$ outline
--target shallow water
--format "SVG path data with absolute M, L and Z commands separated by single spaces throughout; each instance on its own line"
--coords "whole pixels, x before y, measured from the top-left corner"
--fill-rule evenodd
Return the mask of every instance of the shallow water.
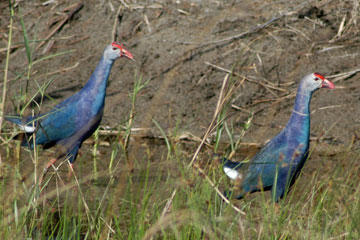
M 168 150 L 164 140 L 132 137 L 129 143 L 127 158 L 123 150 L 113 139 L 99 139 L 98 146 L 94 151 L 94 140 L 92 139 L 83 144 L 81 151 L 74 165 L 75 175 L 85 200 L 90 203 L 99 201 L 104 198 L 104 194 L 111 194 L 115 192 L 120 197 L 128 191 L 141 193 L 145 184 L 155 184 L 157 193 L 167 198 L 176 186 L 182 182 L 182 170 L 191 159 L 199 143 L 188 141 L 173 143 L 171 151 L 172 157 L 168 157 Z M 7 182 L 14 184 L 13 180 L 20 178 L 22 183 L 30 190 L 34 185 L 34 164 L 32 160 L 33 153 L 25 148 L 21 148 L 21 162 L 17 164 L 13 148 L 6 155 L 6 148 L 2 148 L 1 153 L 4 164 L 1 177 Z M 67 175 L 69 169 L 65 160 L 59 160 L 55 165 L 59 167 L 56 173 L 52 167 L 48 172 L 45 182 L 49 180 L 46 191 L 48 199 L 63 199 L 68 191 L 59 191 L 59 189 L 70 189 L 72 194 L 78 195 L 79 187 L 73 187 L 77 184 L 73 175 L 69 182 Z M 343 155 L 342 151 L 335 152 L 326 147 L 317 147 L 303 171 L 305 177 L 315 172 L 325 173 L 335 165 L 339 155 Z M 242 146 L 233 159 L 239 161 L 252 156 L 258 151 L 259 147 L 255 145 L 251 146 Z M 38 165 L 36 174 L 39 175 L 44 165 L 52 156 L 54 149 L 39 151 Z M 205 169 L 212 160 L 212 150 L 204 146 L 200 154 L 201 164 Z M 219 152 L 226 152 L 226 145 L 222 145 Z M 20 170 L 17 176 L 17 169 Z

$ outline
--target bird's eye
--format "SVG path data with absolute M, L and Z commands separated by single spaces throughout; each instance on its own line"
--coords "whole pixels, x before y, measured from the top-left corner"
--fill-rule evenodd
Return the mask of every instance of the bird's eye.
M 314 80 L 317 81 L 320 79 L 316 77 Z
M 118 49 L 114 47 L 115 48 L 111 48 L 115 51 Z

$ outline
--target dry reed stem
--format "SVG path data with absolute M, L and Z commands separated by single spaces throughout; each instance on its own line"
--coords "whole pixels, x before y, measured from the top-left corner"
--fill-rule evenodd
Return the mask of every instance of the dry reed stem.
M 232 74 L 239 77 L 243 78 L 247 81 L 251 83 L 254 83 L 259 85 L 263 87 L 271 93 L 276 96 L 278 96 L 278 95 L 274 93 L 271 89 L 278 90 L 278 91 L 288 93 L 288 91 L 282 88 L 276 87 L 272 85 L 268 84 L 264 84 L 255 80 L 253 80 L 248 77 L 246 77 L 242 75 L 232 71 L 216 65 L 209 62 L 206 62 L 204 63 L 216 69 L 220 70 L 229 74 Z M 268 83 L 270 83 L 269 80 Z
M 231 206 L 234 210 L 240 214 L 245 215 L 246 215 L 245 212 L 244 212 L 230 202 L 216 186 L 212 181 L 206 174 L 202 168 L 196 164 L 194 164 L 195 169 L 199 171 L 205 178 L 217 193 L 223 200 L 225 202 Z
M 125 7 L 131 10 L 146 9 L 162 9 L 164 8 L 162 4 L 158 3 L 154 3 L 145 5 L 134 4 L 130 5 L 126 3 L 122 0 L 119 1 L 125 6 L 123 7 Z
M 16 49 L 23 46 L 23 44 L 18 44 L 10 46 L 10 50 Z M 8 52 L 8 47 L 3 47 L 5 48 L 0 48 L 0 53 L 2 52 L 6 52 L 4 51 Z
M 149 240 L 153 238 L 157 232 L 158 232 L 163 229 L 165 229 L 169 226 L 173 224 L 177 224 L 178 226 L 183 224 L 188 221 L 187 220 L 191 218 L 192 216 L 191 212 L 188 210 L 184 210 L 176 212 L 175 212 L 171 214 L 164 216 L 166 217 L 161 218 L 145 232 L 145 234 L 142 240 Z
M 211 131 L 216 120 L 218 115 L 226 102 L 231 96 L 234 90 L 233 86 L 228 92 L 224 92 L 226 87 L 229 79 L 229 74 L 226 74 L 224 78 L 220 94 L 214 114 L 213 118 L 203 138 L 192 159 L 188 167 L 189 168 L 192 166 L 198 155 L 208 136 Z M 241 214 L 245 215 L 245 213 L 231 203 L 221 192 L 211 180 L 199 166 L 196 163 L 193 167 L 201 173 L 213 188 L 220 197 L 227 203 L 236 211 Z M 165 215 L 169 208 L 171 207 L 173 199 L 176 193 L 177 189 L 175 189 L 172 194 L 165 207 L 159 220 L 159 222 L 164 220 L 166 217 Z M 157 230 L 153 234 L 150 228 L 143 239 L 151 239 L 153 235 Z M 242 84 L 244 80 L 240 83 Z
M 130 7 L 125 1 L 121 0 L 120 1 L 126 8 L 130 8 Z
M 117 26 L 119 21 L 119 16 L 122 15 L 122 5 L 120 5 L 115 16 L 115 17 L 112 33 L 112 42 L 116 41 L 116 40 L 118 36 L 117 30 Z
M 357 69 L 346 72 L 341 73 L 332 75 L 325 77 L 330 79 L 334 78 L 333 82 L 335 83 L 339 81 L 357 73 L 360 72 L 360 68 L 357 68 Z
M 241 214 L 245 215 L 245 213 L 231 203 L 221 192 L 212 181 L 205 173 L 197 164 L 193 164 L 195 160 L 196 160 L 201 149 L 204 143 L 212 129 L 214 124 L 217 119 L 219 114 L 227 101 L 229 100 L 232 95 L 235 89 L 233 86 L 227 91 L 229 92 L 225 92 L 226 88 L 229 78 L 229 74 L 226 74 L 224 78 L 220 94 L 214 114 L 213 118 L 204 136 L 202 141 L 198 147 L 188 167 L 189 168 L 192 166 L 203 175 L 210 185 L 223 200 L 228 204 L 236 211 Z M 244 82 L 244 78 L 243 80 L 240 85 Z
M 152 31 L 150 23 L 148 18 L 146 14 L 143 14 L 144 22 L 146 23 L 148 30 L 149 33 L 153 32 Z
M 329 41 L 330 43 L 334 42 L 338 39 L 341 38 L 344 30 L 345 22 L 347 15 L 348 14 L 345 14 L 339 26 L 337 34 Z
M 73 171 L 73 175 L 75 179 L 76 185 L 68 184 L 65 185 L 63 180 L 59 173 L 58 169 L 64 164 L 68 163 L 68 159 L 64 159 L 66 160 L 61 161 L 56 168 L 53 164 L 52 166 L 57 177 L 62 183 L 63 187 L 54 189 L 47 193 L 47 196 L 43 195 L 36 199 L 35 198 L 34 207 L 39 206 L 45 199 L 45 197 L 49 197 L 49 198 L 60 195 L 62 193 L 69 190 L 75 185 L 81 191 L 80 187 L 80 184 Z M 10 188 L 8 188 L 8 192 L 5 193 L 4 196 L 8 196 L 5 201 L 8 205 L 12 202 L 11 199 L 13 199 L 17 196 L 24 194 L 24 191 L 19 191 L 21 190 L 14 191 Z M 80 193 L 83 202 L 86 209 L 87 216 L 90 223 L 90 219 L 94 220 L 90 212 L 89 208 L 82 193 Z M 35 187 L 31 178 L 27 178 L 27 182 L 24 182 L 24 186 L 29 186 L 28 189 Z M 5 217 L 11 222 L 14 222 L 15 216 L 13 212 Z M 104 170 L 99 172 L 99 176 L 102 177 L 109 175 L 107 170 Z M 91 180 L 92 176 L 88 175 L 81 179 L 82 182 L 85 182 Z M 30 206 L 26 205 L 17 212 L 22 212 Z M 30 168 L 29 171 L 25 176 L 29 175 L 34 171 Z M 44 191 L 46 186 L 44 188 L 40 191 Z M 7 221 L 3 221 L 3 223 L 7 223 Z M 49 180 L 45 182 L 49 182 Z
M 69 67 L 60 69 L 52 72 L 39 75 L 34 79 L 39 79 L 41 78 L 50 76 L 56 74 L 60 73 L 64 73 L 73 69 L 74 69 L 79 66 L 80 62 L 76 62 L 74 65 Z M 7 82 L 10 83 L 11 83 L 18 80 L 17 76 L 16 78 L 11 79 Z M 1 84 L 0 84 L 1 87 L 3 85 Z M 35 73 L 30 74 L 32 75 Z
M 9 65 L 10 54 L 12 37 L 13 21 L 14 11 L 12 6 L 10 6 L 10 14 L 11 14 L 10 18 L 9 31 L 7 51 L 5 64 L 3 85 L 4 85 L 2 96 L 2 99 L 0 107 L 0 131 L 1 133 L 4 113 L 5 104 L 7 88 L 7 85 Z M 1 154 L 0 156 L 0 165 L 1 163 Z
M 68 14 L 66 16 L 60 23 L 58 23 L 56 27 L 44 38 L 45 40 L 40 43 L 35 50 L 36 51 L 40 48 L 54 35 L 72 18 L 74 14 L 78 12 L 84 5 L 85 4 L 81 2 L 70 6 L 68 9 L 70 8 L 74 8 L 74 10 L 73 10 Z
M 112 218 L 110 219 L 110 223 L 107 223 L 104 218 L 100 217 L 98 218 L 101 219 L 109 230 L 106 238 L 103 237 L 105 236 L 101 235 L 99 236 L 101 236 L 100 239 L 106 239 L 110 239 L 110 233 L 115 234 L 116 234 L 116 232 L 111 226 L 112 222 Z
M 58 170 L 61 166 L 62 164 L 67 163 L 69 164 L 69 167 L 72 172 L 73 175 L 75 180 L 75 185 L 79 190 L 80 196 L 84 205 L 90 226 L 94 231 L 93 226 L 91 223 L 94 223 L 95 219 L 94 218 L 91 214 L 90 210 L 81 189 L 80 184 L 73 169 L 71 167 L 69 161 L 66 159 L 63 161 L 56 167 L 52 165 L 53 168 L 56 174 L 63 184 L 63 189 L 62 187 L 61 192 L 67 191 L 68 190 L 74 186 L 72 185 L 65 185 L 62 180 L 61 176 L 59 175 Z M 115 233 L 115 231 L 107 221 L 112 221 L 111 219 L 113 215 L 113 211 L 111 211 L 111 214 L 107 214 L 106 219 L 99 217 L 105 224 L 106 228 L 102 231 L 100 235 L 103 236 L 108 235 L 110 232 Z M 99 173 L 99 177 L 103 177 L 108 176 L 108 170 L 104 170 L 100 172 Z M 51 197 L 55 194 L 59 195 L 59 190 L 57 187 L 56 189 L 51 191 Z M 85 182 L 91 179 L 91 175 L 89 175 L 82 179 L 82 182 Z M 43 196 L 37 201 L 39 202 L 45 199 L 45 196 Z M 112 178 L 110 178 L 109 183 L 110 184 L 112 180 Z M 119 168 L 116 164 L 115 169 Z M 110 231 L 105 231 L 108 229 Z M 105 197 L 105 192 L 104 195 Z
M 221 112 L 221 109 L 224 104 L 224 100 L 223 97 L 225 89 L 225 87 L 227 84 L 229 78 L 229 74 L 226 74 L 224 78 L 220 94 L 214 114 L 213 118 L 207 130 L 204 135 L 202 140 L 195 153 L 194 154 L 192 159 L 188 166 L 189 169 L 193 164 L 195 160 L 196 160 L 201 149 L 210 132 L 213 127 L 214 124 L 217 119 L 218 114 Z
M 160 219 L 163 218 L 164 218 L 164 217 L 169 210 L 172 204 L 172 202 L 176 194 L 177 190 L 178 189 L 175 189 L 168 200 L 162 212 Z
M 87 203 L 86 202 L 85 198 L 82 191 L 77 177 L 72 167 L 71 166 L 69 161 L 67 159 L 66 161 L 68 164 L 68 166 L 75 180 L 76 185 L 79 190 L 80 195 L 85 208 L 86 212 L 87 215 L 89 220 L 92 219 L 90 220 L 94 221 L 93 217 L 91 215 L 90 210 Z
M 243 78 L 239 85 L 235 86 L 231 86 L 231 87 L 226 94 L 220 93 L 219 100 L 218 98 L 217 108 L 215 109 L 214 116 L 203 138 L 190 163 L 188 166 L 190 168 L 193 163 L 196 159 L 199 153 L 199 152 L 208 136 L 220 123 L 221 122 L 214 124 L 217 119 L 218 116 L 225 104 L 231 97 L 235 91 L 237 87 L 241 86 L 244 83 L 245 79 Z M 226 91 L 225 90 L 225 86 L 227 85 L 229 74 L 227 74 L 224 79 L 223 84 L 221 91 L 222 92 Z
M 184 143 L 189 142 L 195 142 L 199 143 L 203 140 L 201 138 L 187 131 L 178 136 L 174 140 L 174 142 L 180 142 Z M 131 138 L 146 139 L 150 139 L 163 140 L 166 138 L 165 137 L 161 135 L 145 134 L 134 134 L 135 132 L 143 130 L 140 128 L 132 128 Z M 114 130 L 98 130 L 100 136 L 105 137 L 114 137 L 120 135 L 124 134 L 123 133 L 122 131 Z M 257 146 L 260 144 L 253 142 L 242 142 L 244 143 L 240 143 L 240 145 L 245 146 Z M 209 143 L 210 139 L 208 137 L 204 143 L 207 147 L 213 148 L 213 144 Z M 94 144 L 94 140 L 90 138 L 83 142 L 83 144 Z M 252 113 L 251 112 L 242 108 L 240 108 L 234 105 L 232 105 L 233 108 L 239 110 L 244 111 L 248 113 Z M 108 142 L 106 140 L 104 141 L 100 141 L 99 145 L 106 146 L 110 146 Z M 214 125 L 214 127 L 210 130 L 213 130 L 218 125 Z M 143 129 L 148 131 L 150 128 L 145 128 Z M 169 140 L 172 136 L 166 136 Z M 257 113 L 255 111 L 254 115 Z M 2 145 L 1 143 L 0 146 Z
M 132 131 L 131 130 L 131 126 L 132 126 L 135 114 L 135 101 L 132 100 L 131 108 L 128 121 L 128 129 L 126 128 L 124 129 L 128 131 L 123 139 L 123 143 L 124 155 L 126 160 L 127 166 L 130 170 L 129 174 L 132 171 L 133 167 L 133 163 L 129 158 L 128 154 L 129 155 L 128 151 L 129 143 Z M 116 190 L 114 196 L 112 200 L 112 203 L 116 203 L 118 202 L 119 194 L 116 194 L 120 192 L 121 192 L 123 188 L 121 185 L 126 180 L 125 178 L 125 174 L 121 174 L 119 182 L 117 183 L 115 188 Z M 117 32 L 116 30 L 118 22 L 118 17 L 121 13 L 123 7 L 120 3 L 120 5 L 117 12 L 115 17 L 115 21 L 113 27 L 113 31 L 112 38 L 113 36 L 113 41 L 115 41 L 117 37 Z M 111 208 L 111 209 L 104 220 L 103 220 L 105 223 L 112 220 L 112 218 L 116 209 L 117 208 Z M 100 234 L 101 238 L 103 238 L 107 235 L 109 235 L 111 230 L 110 225 L 108 228 L 104 228 L 101 232 Z M 113 172 L 115 171 L 111 171 L 111 174 L 109 183 L 111 183 L 113 179 Z M 123 5 L 127 8 L 128 8 L 128 6 L 125 2 L 121 1 Z M 119 163 L 118 161 L 118 163 L 115 167 L 115 170 L 116 169 Z M 100 134 L 100 130 L 98 133 Z M 135 97 L 137 96 L 132 96 Z

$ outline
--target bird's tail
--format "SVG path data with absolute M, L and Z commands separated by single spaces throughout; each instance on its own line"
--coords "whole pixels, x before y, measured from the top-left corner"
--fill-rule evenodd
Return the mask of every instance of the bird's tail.
M 28 140 L 32 135 L 36 128 L 33 125 L 31 121 L 30 122 L 24 123 L 24 120 L 19 116 L 5 116 L 4 119 L 17 125 L 20 129 L 24 131 L 25 132 L 21 132 L 14 136 L 12 139 L 16 140 L 20 140 L 22 146 L 29 146 L 32 150 L 33 146 L 33 142 L 31 141 L 29 142 Z
M 243 163 L 241 162 L 234 162 L 225 158 L 224 158 L 221 160 L 223 164 L 223 170 L 226 175 L 230 178 L 234 180 L 238 179 L 240 176 L 238 169 L 240 169 L 242 167 Z
M 4 119 L 11 122 L 16 124 L 22 130 L 26 132 L 24 133 L 32 133 L 37 129 L 30 123 L 32 122 L 27 121 L 27 123 L 24 123 L 23 119 L 21 117 L 17 116 L 5 116 Z
M 5 116 L 4 119 L 11 122 L 16 124 L 18 125 L 22 125 L 22 118 L 17 116 Z

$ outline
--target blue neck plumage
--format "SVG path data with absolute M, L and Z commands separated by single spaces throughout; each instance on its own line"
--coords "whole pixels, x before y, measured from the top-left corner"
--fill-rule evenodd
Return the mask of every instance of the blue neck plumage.
M 312 92 L 303 90 L 301 86 L 300 86 L 297 92 L 297 93 L 292 113 L 289 120 L 287 126 L 285 127 L 290 129 L 290 128 L 294 131 L 304 131 L 300 134 L 303 134 L 308 135 L 310 128 L 310 101 L 312 96 Z
M 105 95 L 106 90 L 107 82 L 114 60 L 105 59 L 103 55 L 96 68 L 90 78 L 86 84 L 83 88 L 82 91 L 89 91 L 96 94 Z
M 304 92 L 299 89 L 296 96 L 294 105 L 293 109 L 293 113 L 297 114 L 298 115 L 309 116 L 310 112 L 310 101 L 312 96 L 312 92 Z

